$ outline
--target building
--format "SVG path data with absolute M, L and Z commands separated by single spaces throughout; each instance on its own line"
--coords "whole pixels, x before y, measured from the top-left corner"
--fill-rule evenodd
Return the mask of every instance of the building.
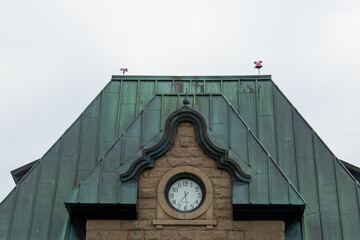
M 165 76 L 113 76 L 109 83 L 42 158 L 12 172 L 16 186 L 0 205 L 0 239 L 247 239 L 308 239 L 360 239 L 360 193 L 359 184 L 350 172 L 359 177 L 359 168 L 348 165 L 349 170 L 344 165 L 330 150 L 271 80 L 271 76 L 194 76 L 175 77 Z

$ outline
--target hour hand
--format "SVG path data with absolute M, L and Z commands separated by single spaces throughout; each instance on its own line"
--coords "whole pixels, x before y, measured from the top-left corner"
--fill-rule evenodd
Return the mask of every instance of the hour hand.
M 184 197 L 178 202 L 182 202 L 185 197 L 185 204 L 187 202 L 186 199 L 186 197 L 188 193 L 187 194 L 185 190 L 184 193 Z

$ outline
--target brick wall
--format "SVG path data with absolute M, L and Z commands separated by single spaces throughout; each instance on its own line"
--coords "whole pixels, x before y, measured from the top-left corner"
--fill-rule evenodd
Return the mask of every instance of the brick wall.
M 100 220 L 91 220 L 87 222 L 87 240 L 110 239 L 125 239 L 129 240 L 142 239 L 223 239 L 256 240 L 280 240 L 284 239 L 284 222 L 280 221 L 232 221 L 232 193 L 231 182 L 229 174 L 224 170 L 217 169 L 215 160 L 207 156 L 202 150 L 196 141 L 194 128 L 192 124 L 184 122 L 178 126 L 176 139 L 170 150 L 160 158 L 156 160 L 154 168 L 143 171 L 139 179 L 138 208 L 138 221 Z M 162 176 L 171 169 L 180 166 L 190 166 L 198 168 L 206 174 L 210 179 L 212 183 L 214 192 L 214 217 L 217 221 L 217 225 L 213 229 L 209 230 L 204 226 L 164 226 L 163 229 L 156 229 L 151 220 L 156 219 L 157 195 L 157 186 Z M 171 219 L 170 215 L 165 218 Z

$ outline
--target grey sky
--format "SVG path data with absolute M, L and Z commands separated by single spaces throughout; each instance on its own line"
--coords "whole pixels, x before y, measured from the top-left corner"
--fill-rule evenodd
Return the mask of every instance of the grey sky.
M 0 202 L 15 186 L 9 171 L 41 157 L 80 114 L 111 78 L 112 74 L 120 74 L 119 67 L 129 67 L 129 74 L 164 75 L 219 75 L 236 74 L 240 75 L 257 74 L 253 66 L 253 60 L 263 60 L 262 74 L 271 74 L 274 81 L 337 157 L 359 166 L 360 162 L 357 152 L 360 145 L 359 98 L 360 79 L 357 65 L 360 52 L 360 1 L 335 1 L 313 0 L 293 1 L 289 0 L 257 1 L 186 1 L 140 1 L 136 0 L 126 1 L 29 1 L 0 1 L 0 153 Z

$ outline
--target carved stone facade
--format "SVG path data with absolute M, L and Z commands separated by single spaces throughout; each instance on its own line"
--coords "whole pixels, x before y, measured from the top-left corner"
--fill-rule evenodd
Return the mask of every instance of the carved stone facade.
M 134 221 L 126 220 L 91 220 L 87 221 L 87 240 L 108 239 L 167 239 L 171 240 L 182 239 L 209 239 L 280 240 L 285 239 L 284 234 L 284 222 L 280 221 L 233 221 L 232 210 L 232 192 L 231 181 L 229 173 L 225 170 L 217 169 L 215 160 L 207 156 L 201 149 L 196 140 L 194 126 L 190 123 L 184 122 L 178 125 L 176 140 L 171 148 L 161 157 L 155 160 L 154 168 L 145 170 L 141 174 L 139 181 L 138 204 L 138 220 Z M 159 214 L 163 214 L 160 219 L 170 222 L 177 219 L 163 211 L 158 201 L 163 201 L 159 195 L 158 186 L 163 176 L 170 171 L 176 168 L 180 169 L 183 167 L 192 167 L 197 169 L 207 176 L 210 182 L 213 191 L 207 211 L 193 219 L 193 223 L 189 225 L 180 224 L 155 226 L 154 224 L 159 218 Z M 196 224 L 196 220 L 208 220 L 210 215 L 215 224 L 210 227 L 205 224 Z

